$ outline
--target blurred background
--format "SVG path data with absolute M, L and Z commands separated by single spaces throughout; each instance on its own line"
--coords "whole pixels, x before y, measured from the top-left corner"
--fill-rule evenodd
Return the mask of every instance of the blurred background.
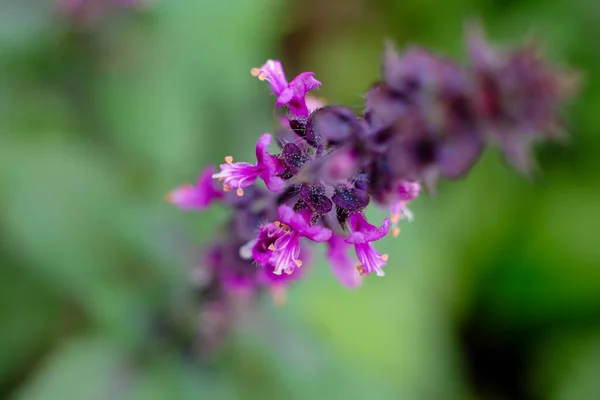
M 324 398 L 425 399 L 600 399 L 600 187 L 600 111 L 600 4 L 594 0 L 327 0 L 250 0 L 160 1 L 85 15 L 69 14 L 55 1 L 0 1 L 0 399 L 319 399 Z M 531 180 L 510 170 L 497 152 L 488 152 L 470 176 L 462 181 L 442 184 L 435 196 L 422 195 L 411 207 L 416 216 L 397 239 L 385 238 L 378 249 L 391 255 L 385 278 L 369 277 L 358 291 L 350 291 L 336 282 L 320 254 L 305 281 L 290 288 L 286 307 L 275 307 L 270 297 L 236 319 L 233 333 L 213 355 L 199 359 L 181 351 L 181 334 L 160 322 L 182 319 L 190 306 L 189 276 L 197 254 L 227 214 L 217 206 L 202 214 L 184 213 L 165 203 L 164 194 L 183 182 L 193 181 L 206 163 L 218 163 L 224 155 L 251 160 L 257 136 L 274 128 L 273 97 L 248 71 L 271 57 L 282 60 L 289 76 L 312 70 L 323 84 L 318 96 L 361 110 L 362 95 L 379 77 L 379 64 L 384 38 L 392 38 L 401 49 L 415 43 L 464 61 L 463 26 L 469 18 L 482 19 L 493 42 L 517 43 L 530 35 L 537 36 L 550 59 L 579 69 L 585 78 L 582 93 L 566 112 L 571 139 L 566 146 L 544 145 L 536 150 L 540 169 Z M 385 214 L 373 210 L 373 218 L 380 221 Z

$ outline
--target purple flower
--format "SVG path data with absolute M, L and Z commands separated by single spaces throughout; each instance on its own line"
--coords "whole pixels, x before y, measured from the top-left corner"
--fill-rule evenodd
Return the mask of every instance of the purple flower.
M 223 181 L 223 191 L 229 191 L 237 187 L 236 194 L 241 197 L 244 193 L 243 188 L 252 185 L 260 176 L 271 191 L 278 192 L 283 189 L 284 183 L 282 179 L 277 176 L 279 169 L 278 160 L 268 152 L 267 148 L 271 141 L 271 135 L 267 133 L 261 136 L 256 145 L 256 152 L 257 164 L 253 165 L 245 162 L 239 162 L 233 163 L 233 158 L 230 156 L 225 157 L 226 164 L 220 164 L 221 172 L 212 175 L 213 178 Z
M 399 221 L 405 219 L 411 222 L 414 218 L 412 213 L 408 208 L 408 203 L 418 197 L 421 189 L 421 184 L 417 181 L 403 180 L 398 182 L 397 187 L 397 200 L 393 202 L 390 207 L 391 232 L 392 236 L 396 237 L 400 234 Z
M 421 189 L 421 184 L 417 181 L 403 180 L 398 182 L 398 194 L 401 201 L 407 202 L 412 201 L 417 198 L 419 194 Z
M 360 263 L 357 269 L 361 275 L 368 275 L 374 272 L 379 276 L 385 276 L 382 268 L 387 262 L 388 258 L 387 254 L 382 255 L 376 251 L 370 242 L 379 240 L 388 233 L 390 221 L 388 218 L 384 219 L 383 225 L 380 227 L 370 225 L 362 213 L 353 213 L 348 220 L 352 231 L 346 239 L 346 243 L 354 244 L 356 255 Z
M 241 257 L 240 241 L 228 242 L 217 242 L 207 249 L 205 257 L 205 261 L 214 277 L 217 278 L 221 285 L 229 291 L 240 293 L 252 293 L 257 289 L 256 280 L 257 267 L 248 260 Z
M 281 63 L 275 60 L 268 60 L 261 68 L 253 68 L 251 71 L 252 75 L 257 77 L 261 80 L 265 80 L 269 82 L 274 93 L 277 96 L 276 107 L 280 107 L 286 105 L 295 116 L 306 117 L 310 114 L 306 101 L 306 94 L 310 91 L 322 85 L 321 83 L 313 77 L 314 73 L 310 72 L 304 72 L 295 77 L 291 82 L 287 82 Z
M 179 187 L 167 194 L 167 201 L 170 203 L 183 210 L 201 210 L 205 209 L 215 200 L 222 199 L 223 193 L 215 188 L 214 182 L 212 176 L 216 170 L 216 166 L 209 166 L 204 169 L 195 185 L 187 184 Z
M 326 255 L 331 267 L 332 271 L 340 283 L 350 288 L 357 288 L 362 282 L 362 277 L 356 267 L 356 262 L 347 255 L 347 251 L 351 246 L 341 237 L 337 235 L 332 235 L 328 242 L 328 249 Z
M 331 230 L 318 225 L 311 226 L 310 221 L 312 216 L 305 212 L 297 213 L 289 206 L 282 205 L 278 209 L 278 214 L 279 220 L 269 224 L 264 225 L 259 231 L 257 241 L 252 250 L 252 255 L 257 262 L 265 267 L 272 268 L 275 275 L 281 275 L 283 271 L 287 274 L 293 273 L 296 268 L 302 266 L 303 262 L 300 258 L 300 238 L 305 237 L 316 242 L 322 242 L 328 240 L 331 236 Z

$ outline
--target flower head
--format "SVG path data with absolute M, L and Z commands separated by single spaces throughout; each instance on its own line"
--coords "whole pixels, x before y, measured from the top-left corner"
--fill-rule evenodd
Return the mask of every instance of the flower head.
M 170 192 L 167 196 L 167 201 L 179 208 L 183 210 L 204 210 L 215 200 L 223 198 L 223 193 L 216 189 L 212 176 L 216 170 L 215 166 L 209 166 L 204 169 L 195 185 L 187 184 L 181 186 Z
M 355 248 L 356 255 L 360 263 L 357 269 L 361 275 L 368 275 L 374 272 L 379 276 L 385 276 L 382 268 L 387 262 L 388 258 L 387 254 L 382 255 L 375 250 L 371 243 L 380 239 L 388 233 L 390 220 L 385 218 L 382 227 L 377 227 L 369 223 L 362 213 L 353 213 L 348 220 L 352 231 L 346 239 L 346 243 L 353 244 Z
M 287 82 L 281 63 L 275 60 L 268 60 L 265 64 L 259 68 L 253 68 L 251 71 L 252 75 L 257 77 L 261 80 L 266 80 L 270 85 L 275 95 L 277 96 L 276 107 L 280 107 L 286 105 L 295 116 L 306 117 L 310 114 L 306 101 L 306 93 L 322 85 L 320 82 L 314 78 L 314 73 L 310 72 L 304 72 L 295 77 L 291 82 Z
M 282 190 L 284 183 L 282 179 L 277 176 L 279 172 L 279 167 L 278 160 L 268 152 L 267 148 L 271 141 L 271 135 L 267 134 L 263 134 L 258 141 L 256 147 L 256 152 L 257 164 L 253 165 L 245 162 L 239 162 L 233 163 L 233 159 L 231 156 L 225 157 L 226 164 L 220 164 L 221 172 L 212 175 L 213 178 L 223 181 L 223 189 L 227 192 L 237 187 L 236 192 L 241 197 L 244 193 L 243 188 L 252 185 L 260 176 L 271 191 L 277 192 Z

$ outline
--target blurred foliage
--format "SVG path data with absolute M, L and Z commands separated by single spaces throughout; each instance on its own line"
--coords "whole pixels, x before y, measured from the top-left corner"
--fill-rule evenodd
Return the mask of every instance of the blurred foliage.
M 379 399 L 593 399 L 600 393 L 600 252 L 596 235 L 600 226 L 599 150 L 600 52 L 599 4 L 592 0 L 473 0 L 287 1 L 265 0 L 156 1 L 135 11 L 109 15 L 86 27 L 61 16 L 52 2 L 0 0 L 0 397 L 22 399 L 374 398 Z M 172 336 L 158 326 L 165 317 L 189 327 L 185 312 L 192 301 L 187 278 L 201 246 L 225 215 L 217 208 L 201 215 L 180 213 L 163 202 L 164 193 L 184 181 L 191 181 L 203 166 L 231 153 L 239 160 L 251 155 L 256 137 L 274 126 L 268 89 L 251 77 L 248 70 L 270 58 L 282 58 L 290 74 L 311 69 L 324 84 L 320 94 L 330 102 L 360 108 L 365 90 L 378 78 L 383 38 L 392 38 L 401 47 L 418 44 L 464 60 L 462 33 L 465 21 L 481 17 L 494 41 L 513 43 L 532 33 L 552 59 L 582 71 L 583 93 L 566 113 L 571 139 L 566 146 L 546 145 L 538 150 L 540 171 L 531 182 L 510 171 L 496 152 L 487 154 L 471 176 L 460 182 L 443 184 L 436 195 L 423 197 L 414 205 L 415 223 L 404 226 L 401 238 L 384 240 L 381 250 L 391 255 L 385 279 L 369 278 L 359 291 L 348 291 L 334 280 L 321 257 L 305 281 L 290 290 L 287 307 L 275 308 L 267 296 L 259 307 L 240 316 L 233 338 L 209 360 L 197 360 L 181 352 Z

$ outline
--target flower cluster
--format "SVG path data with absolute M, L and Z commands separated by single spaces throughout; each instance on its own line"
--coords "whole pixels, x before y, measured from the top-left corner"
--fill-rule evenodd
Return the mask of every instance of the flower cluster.
M 289 82 L 279 61 L 269 60 L 262 66 L 251 70 L 252 75 L 269 84 L 276 98 L 275 106 L 287 109 L 277 134 L 278 151 L 268 150 L 273 137 L 265 132 L 256 143 L 256 163 L 236 162 L 228 155 L 219 169 L 208 167 L 195 185 L 184 185 L 168 195 L 170 203 L 184 210 L 203 210 L 216 200 L 233 210 L 223 236 L 216 239 L 206 252 L 206 265 L 216 286 L 230 292 L 255 293 L 257 288 L 268 287 L 280 295 L 283 288 L 300 277 L 307 266 L 312 242 L 322 242 L 333 273 L 347 287 L 358 287 L 364 275 L 384 276 L 389 257 L 376 249 L 375 243 L 386 235 L 399 236 L 399 221 L 414 218 L 407 207 L 421 192 L 421 184 L 431 189 L 439 179 L 458 180 L 470 171 L 488 144 L 501 147 L 509 164 L 524 172 L 531 171 L 530 147 L 536 140 L 557 138 L 560 107 L 572 92 L 567 74 L 549 65 L 532 46 L 501 50 L 492 48 L 478 29 L 470 29 L 468 37 L 469 62 L 465 67 L 420 48 L 411 48 L 400 55 L 390 43 L 386 47 L 382 63 L 382 80 L 365 93 L 365 110 L 358 116 L 351 108 L 338 105 L 325 106 L 308 94 L 322 85 L 311 72 L 303 72 Z M 378 225 L 367 221 L 365 210 L 371 201 L 391 214 Z M 267 188 L 255 184 L 260 178 Z

